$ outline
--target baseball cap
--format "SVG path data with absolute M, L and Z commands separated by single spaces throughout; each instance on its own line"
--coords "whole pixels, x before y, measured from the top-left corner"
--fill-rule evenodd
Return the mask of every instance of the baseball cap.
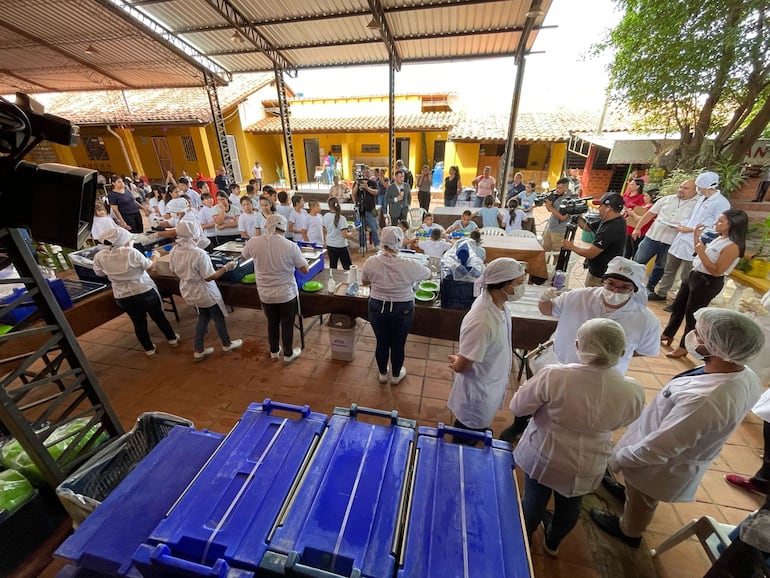
M 646 271 L 645 266 L 623 257 L 615 257 L 609 263 L 603 278 L 612 277 L 635 284 L 637 291 L 644 288 L 644 279 Z
M 719 175 L 716 173 L 711 171 L 707 171 L 698 175 L 695 181 L 695 187 L 702 189 L 714 189 L 718 186 L 719 182 Z
M 269 231 L 272 227 L 272 230 L 280 230 L 285 232 L 287 229 L 288 222 L 286 218 L 282 215 L 276 213 L 268 217 L 266 221 L 266 227 Z
M 594 200 L 593 203 L 595 205 L 605 205 L 617 210 L 621 209 L 624 205 L 624 201 L 621 195 L 617 193 L 613 192 L 606 192 L 598 201 Z

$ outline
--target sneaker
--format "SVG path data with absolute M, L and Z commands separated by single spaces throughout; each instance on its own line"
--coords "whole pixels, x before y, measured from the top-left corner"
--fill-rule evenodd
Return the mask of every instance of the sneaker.
M 634 537 L 628 536 L 621 531 L 619 524 L 619 517 L 606 511 L 597 509 L 592 509 L 590 513 L 591 518 L 599 528 L 608 534 L 619 539 L 627 545 L 633 548 L 638 548 L 641 543 L 641 537 Z
M 278 361 L 280 357 L 282 351 L 280 347 L 279 346 L 279 350 L 276 352 L 270 352 L 270 356 L 272 361 Z
M 230 345 L 226 346 L 222 346 L 222 350 L 223 352 L 227 352 L 232 351 L 241 347 L 243 343 L 244 342 L 240 339 L 236 339 L 231 341 Z
M 176 347 L 179 343 L 180 339 L 180 335 L 175 333 L 175 337 L 174 339 L 168 340 L 168 344 L 172 347 Z
M 378 376 L 378 380 L 380 384 L 383 384 L 388 382 L 390 376 L 389 375 L 389 371 L 388 373 L 387 369 L 385 373 L 379 373 Z
M 398 375 L 399 376 L 392 376 L 390 379 L 390 384 L 393 385 L 397 385 L 406 377 L 407 373 L 406 368 L 402 366 L 402 367 Z
M 669 305 L 668 305 L 663 308 L 663 311 L 670 313 L 674 312 L 673 311 L 673 304 Z
M 769 493 L 749 478 L 734 474 L 726 474 L 724 477 L 727 483 L 740 489 L 760 495 L 764 496 Z
M 284 358 L 283 360 L 285 365 L 288 365 L 292 363 L 301 355 L 302 349 L 300 348 L 294 348 L 291 356 L 285 356 L 284 354 Z
M 545 510 L 542 521 L 543 531 L 543 548 L 546 553 L 547 554 L 552 557 L 557 557 L 558 555 L 559 548 L 558 544 L 555 548 L 549 546 L 548 530 L 551 526 L 552 521 L 553 517 L 553 512 L 550 510 Z
M 151 358 L 156 356 L 157 347 L 153 344 L 153 346 L 151 350 L 146 350 L 145 353 L 147 357 Z
M 203 351 L 199 352 L 194 352 L 194 361 L 201 361 L 212 354 L 213 354 L 215 348 L 211 347 L 206 347 Z
M 648 301 L 665 301 L 666 297 L 661 296 L 656 293 L 652 292 L 648 292 Z

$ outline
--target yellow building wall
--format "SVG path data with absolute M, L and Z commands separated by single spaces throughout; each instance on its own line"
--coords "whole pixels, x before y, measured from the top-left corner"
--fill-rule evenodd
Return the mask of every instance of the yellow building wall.
M 448 175 L 449 166 L 457 166 L 460 172 L 460 178 L 463 186 L 471 186 L 471 182 L 476 176 L 478 162 L 480 149 L 480 143 L 453 142 L 451 141 L 446 144 L 444 167 L 444 174 Z
M 251 133 L 244 133 L 243 141 L 245 153 L 248 157 L 249 166 L 247 171 L 244 175 L 247 181 L 252 177 L 251 171 L 254 161 L 259 161 L 263 170 L 263 184 L 270 184 L 278 182 L 278 174 L 276 170 L 276 165 L 284 165 L 283 154 L 282 156 L 283 142 L 281 135 L 255 135 Z M 219 158 L 218 150 L 215 157 Z
M 554 143 L 553 145 L 550 162 L 548 168 L 548 179 L 551 188 L 555 187 L 556 181 L 561 177 L 562 169 L 565 159 L 567 151 L 567 143 Z

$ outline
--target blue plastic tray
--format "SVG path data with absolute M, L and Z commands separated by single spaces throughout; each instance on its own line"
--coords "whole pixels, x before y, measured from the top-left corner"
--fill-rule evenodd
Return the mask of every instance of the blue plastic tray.
M 294 274 L 297 286 L 301 288 L 304 283 L 311 280 L 324 270 L 325 254 L 325 249 L 323 245 L 318 245 L 314 243 L 304 242 L 302 241 L 297 243 L 300 246 L 310 247 L 319 251 L 323 251 L 319 257 L 309 268 L 307 274 L 303 274 L 299 271 L 295 270 Z
M 82 576 L 90 576 L 92 571 L 107 576 L 140 576 L 132 565 L 131 558 L 136 548 L 146 541 L 153 529 L 224 439 L 224 435 L 183 427 L 175 427 L 169 433 L 108 496 L 103 502 L 56 551 L 55 555 L 76 564 Z
M 415 432 L 415 422 L 398 417 L 398 413 L 362 408 L 354 405 L 349 410 L 337 407 L 305 477 L 285 518 L 280 520 L 260 568 L 281 574 L 383 578 L 392 578 L 395 568 L 395 547 L 398 542 L 401 518 L 406 505 L 406 476 L 410 468 Z M 356 420 L 358 413 L 390 418 L 387 426 Z
M 457 429 L 439 424 L 438 428 L 420 427 L 417 444 L 418 458 L 416 465 L 408 519 L 397 578 L 444 578 L 452 576 L 502 577 L 510 578 L 531 577 L 532 571 L 519 506 L 519 498 L 514 478 L 514 462 L 509 443 L 492 439 L 490 432 L 483 433 Z M 463 435 L 485 441 L 482 448 L 454 444 L 443 440 L 445 434 Z
M 267 548 L 268 537 L 286 498 L 296 485 L 327 422 L 327 416 L 311 412 L 308 406 L 301 407 L 276 403 L 268 399 L 261 403 L 251 404 L 211 460 L 169 513 L 150 535 L 148 543 L 137 550 L 133 558 L 144 577 L 169 576 L 172 570 L 180 572 L 180 576 L 209 576 L 215 567 L 252 570 L 257 568 Z M 298 419 L 273 414 L 274 410 L 282 410 L 300 414 Z

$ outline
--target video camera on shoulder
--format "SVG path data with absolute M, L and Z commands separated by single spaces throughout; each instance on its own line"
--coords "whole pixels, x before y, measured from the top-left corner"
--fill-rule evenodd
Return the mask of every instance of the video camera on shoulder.
M 552 204 L 557 200 L 559 196 L 554 189 L 546 193 L 538 193 L 535 198 L 534 202 L 535 206 L 543 206 L 546 200 Z

